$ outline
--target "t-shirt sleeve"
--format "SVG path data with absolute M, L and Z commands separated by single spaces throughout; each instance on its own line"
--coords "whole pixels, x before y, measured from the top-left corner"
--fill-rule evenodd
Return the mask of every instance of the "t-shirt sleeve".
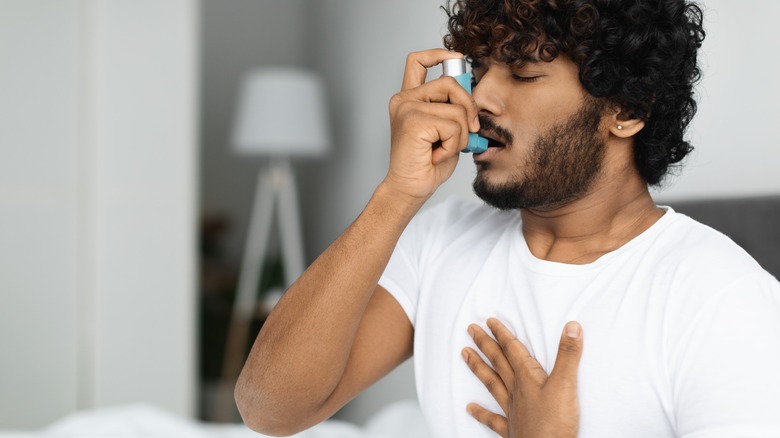
M 712 297 L 693 316 L 686 328 L 674 342 L 669 359 L 670 378 L 673 393 L 677 435 L 684 438 L 737 437 L 780 437 L 780 283 L 770 275 L 764 272 L 746 276 L 713 293 Z
M 397 244 L 386 268 L 379 281 L 379 285 L 388 291 L 398 302 L 406 313 L 413 326 L 415 325 L 419 298 L 426 263 L 449 239 L 453 232 L 457 234 L 457 225 L 464 216 L 469 217 L 469 213 L 473 212 L 477 204 L 469 203 L 455 197 L 451 197 L 442 202 L 420 211 L 412 220 L 402 234 Z M 466 220 L 465 223 L 469 224 L 471 220 Z
M 424 234 L 423 230 L 427 215 L 421 212 L 409 224 L 402 234 L 395 248 L 387 266 L 379 281 L 379 285 L 389 292 L 401 306 L 407 315 L 413 326 L 415 325 L 417 305 L 420 286 L 420 251 Z

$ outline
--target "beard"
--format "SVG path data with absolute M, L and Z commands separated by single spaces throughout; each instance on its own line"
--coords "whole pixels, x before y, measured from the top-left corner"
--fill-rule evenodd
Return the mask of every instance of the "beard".
M 508 181 L 496 184 L 490 182 L 485 174 L 491 163 L 480 163 L 473 187 L 475 194 L 488 204 L 502 210 L 509 210 L 535 208 L 552 209 L 577 199 L 586 193 L 601 170 L 605 153 L 605 141 L 599 137 L 598 132 L 604 106 L 603 102 L 588 96 L 578 111 L 561 124 L 551 128 L 538 137 L 531 147 L 527 165 Z M 502 131 L 490 118 L 480 116 L 480 125 L 485 126 L 492 126 Z

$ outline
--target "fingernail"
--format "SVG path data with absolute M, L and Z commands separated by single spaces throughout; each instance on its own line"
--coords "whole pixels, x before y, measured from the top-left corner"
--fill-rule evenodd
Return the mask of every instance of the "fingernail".
M 475 336 L 475 330 L 473 326 L 469 326 L 467 332 L 468 330 L 469 335 L 473 337 Z
M 579 324 L 573 321 L 568 323 L 567 324 L 565 328 L 565 333 L 567 337 L 574 339 L 578 339 L 581 335 L 581 328 Z
M 468 351 L 464 349 L 463 351 L 462 349 L 462 356 L 465 361 L 468 362 L 468 356 L 469 358 Z
M 474 117 L 472 125 L 474 127 L 474 131 L 472 132 L 478 132 L 480 127 L 478 115 Z

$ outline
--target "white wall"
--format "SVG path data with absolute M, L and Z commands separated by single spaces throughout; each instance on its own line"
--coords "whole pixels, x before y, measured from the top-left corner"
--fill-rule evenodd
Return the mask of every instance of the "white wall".
M 79 28 L 83 23 L 77 0 L 54 2 L 1 0 L 0 5 L 0 146 L 3 158 L 0 162 L 0 358 L 0 427 L 36 425 L 41 418 L 52 419 L 77 407 L 78 367 L 78 283 L 79 255 L 82 249 L 78 240 L 82 201 L 79 186 L 80 163 L 75 158 L 82 152 L 79 140 L 79 87 L 82 52 L 79 39 Z
M 97 0 L 0 0 L 0 151 L 0 273 L 0 427 L 40 427 L 74 410 L 130 402 L 148 402 L 184 416 L 194 411 L 195 268 L 197 55 L 197 6 L 193 0 L 152 1 L 124 0 L 105 2 Z
M 126 0 L 109 2 L 94 0 L 90 11 L 94 25 L 91 81 L 87 85 L 94 106 L 89 110 L 94 144 L 94 241 L 95 245 L 94 342 L 94 405 L 100 406 L 137 401 L 153 403 L 175 413 L 192 416 L 195 404 L 195 314 L 197 293 L 196 270 L 197 177 L 197 40 L 198 9 L 195 0 Z

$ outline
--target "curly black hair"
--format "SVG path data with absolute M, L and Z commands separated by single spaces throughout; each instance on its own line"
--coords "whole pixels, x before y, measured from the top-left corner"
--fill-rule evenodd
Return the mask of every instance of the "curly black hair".
M 465 54 L 470 59 L 494 56 L 512 66 L 521 65 L 533 57 L 549 62 L 564 53 L 579 66 L 580 81 L 587 92 L 596 98 L 605 98 L 630 116 L 645 121 L 645 127 L 635 137 L 634 152 L 635 162 L 641 175 L 649 185 L 659 185 L 673 164 L 680 162 L 694 147 L 684 139 L 684 134 L 697 109 L 693 87 L 701 79 L 701 71 L 697 63 L 697 52 L 705 38 L 702 9 L 696 4 L 683 0 L 454 0 L 449 0 L 443 8 L 448 16 L 448 33 L 444 38 L 445 47 Z

